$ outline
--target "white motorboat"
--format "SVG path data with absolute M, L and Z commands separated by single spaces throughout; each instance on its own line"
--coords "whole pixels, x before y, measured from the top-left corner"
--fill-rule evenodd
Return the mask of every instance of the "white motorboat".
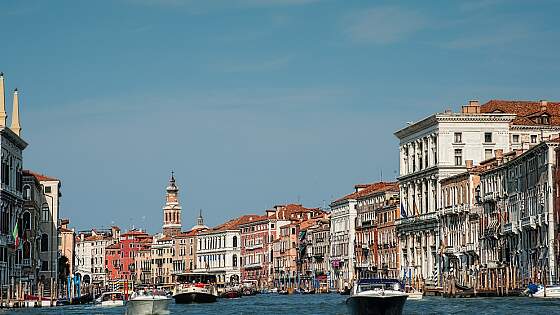
M 540 298 L 560 298 L 560 285 L 546 286 L 547 287 L 540 285 L 539 284 L 538 289 L 535 293 L 532 294 L 533 297 Z
M 146 291 L 134 292 L 130 299 L 127 303 L 127 315 L 151 315 L 156 314 L 160 315 L 165 314 L 169 314 L 168 308 L 170 303 L 172 299 L 164 294 L 163 293 Z
M 352 314 L 358 315 L 398 315 L 402 314 L 403 308 L 408 296 L 402 289 L 401 284 L 398 280 L 390 279 L 362 279 L 355 283 L 349 297 L 346 302 L 350 308 Z
M 177 281 L 173 293 L 173 297 L 178 304 L 203 303 L 209 303 L 216 302 L 218 295 L 216 284 L 216 276 L 211 274 L 203 273 L 186 273 L 177 275 Z
M 122 292 L 114 291 L 110 291 L 112 292 L 104 292 L 96 301 L 96 303 L 100 304 L 101 306 L 108 307 L 123 306 L 125 305 L 125 301 L 124 296 Z
M 405 289 L 406 292 L 408 296 L 408 300 L 422 300 L 423 296 L 423 292 L 419 291 L 414 288 L 410 286 L 406 286 Z

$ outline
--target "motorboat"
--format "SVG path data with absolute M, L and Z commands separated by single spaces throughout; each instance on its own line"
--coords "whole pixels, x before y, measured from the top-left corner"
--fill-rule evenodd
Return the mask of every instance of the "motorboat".
M 406 292 L 408 296 L 408 300 L 422 300 L 423 296 L 423 292 L 416 290 L 414 287 L 408 286 L 405 288 L 405 292 Z
M 96 300 L 96 303 L 101 305 L 102 306 L 106 307 L 123 306 L 125 305 L 125 300 L 124 296 L 122 292 L 114 291 L 109 291 L 111 292 L 106 292 L 102 293 L 100 297 Z
M 131 297 L 127 303 L 127 309 L 126 314 L 132 315 L 136 315 L 169 314 L 168 308 L 170 303 L 172 299 L 170 297 L 166 296 L 164 292 L 152 291 L 145 290 L 133 293 Z
M 220 297 L 225 298 L 239 298 L 243 295 L 239 286 L 227 286 L 224 290 L 220 295 Z
M 532 292 L 531 296 L 537 298 L 560 298 L 560 285 L 554 285 L 548 286 L 538 285 L 538 286 L 530 288 Z
M 173 291 L 173 295 L 172 296 L 177 304 L 203 303 L 209 303 L 216 302 L 218 295 L 216 284 L 216 276 L 211 274 L 203 273 L 185 273 L 177 275 L 177 282 Z
M 408 297 L 407 293 L 405 293 L 399 280 L 393 279 L 362 279 L 355 282 L 350 295 L 346 302 L 350 309 L 352 314 L 358 315 L 398 315 L 402 314 L 404 305 Z

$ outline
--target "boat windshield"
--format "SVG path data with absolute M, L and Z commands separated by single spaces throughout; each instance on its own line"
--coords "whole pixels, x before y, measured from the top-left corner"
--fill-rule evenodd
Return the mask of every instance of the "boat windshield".
M 110 301 L 123 300 L 123 296 L 122 293 L 118 292 L 110 292 L 112 293 L 107 293 L 102 296 L 102 301 Z
M 185 274 L 177 275 L 177 282 L 180 283 L 206 283 L 204 284 L 216 283 L 216 276 L 211 274 L 198 274 L 192 273 L 190 274 Z
M 394 290 L 399 291 L 401 290 L 401 286 L 400 282 L 396 281 L 379 279 L 366 279 L 364 280 L 360 280 L 358 283 L 357 291 L 360 292 L 372 290 Z

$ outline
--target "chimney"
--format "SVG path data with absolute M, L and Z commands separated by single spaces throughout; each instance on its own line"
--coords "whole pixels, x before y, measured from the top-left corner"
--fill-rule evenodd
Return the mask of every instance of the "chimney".
M 4 77 L 3 73 L 0 73 L 0 127 L 5 127 L 6 125 L 6 120 L 7 116 L 5 108 L 5 96 L 4 81 Z
M 547 109 L 548 101 L 546 100 L 541 100 L 539 101 L 540 103 L 541 111 L 546 111 Z
M 10 129 L 20 137 L 21 131 L 19 116 L 19 99 L 17 87 L 14 91 L 13 102 L 13 110 L 12 121 Z
M 503 157 L 503 149 L 496 149 L 495 151 L 495 155 L 496 159 L 504 158 Z
M 477 100 L 469 100 L 468 105 L 463 106 L 462 109 L 462 113 L 465 114 L 479 114 L 480 112 L 480 108 L 479 101 Z
M 467 160 L 465 161 L 466 165 L 466 168 L 469 170 L 473 168 L 473 160 Z

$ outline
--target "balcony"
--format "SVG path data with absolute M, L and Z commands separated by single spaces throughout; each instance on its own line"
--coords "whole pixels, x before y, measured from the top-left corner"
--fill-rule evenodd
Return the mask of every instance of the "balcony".
M 24 258 L 22 264 L 25 267 L 30 267 L 31 265 L 31 259 L 27 258 Z
M 260 262 L 256 262 L 258 263 L 254 263 L 246 264 L 244 267 L 245 270 L 249 270 L 260 269 L 262 268 L 262 263 Z
M 496 193 L 494 192 L 488 192 L 484 194 L 483 201 L 487 202 L 491 201 L 495 201 L 496 197 Z
M 262 243 L 260 244 L 256 244 L 249 246 L 245 246 L 246 251 L 247 250 L 251 250 L 263 248 L 263 244 Z
M 368 262 L 363 262 L 359 263 L 356 263 L 356 268 L 368 268 L 372 265 Z
M 446 246 L 444 252 L 444 254 L 450 255 L 455 253 L 455 247 L 453 246 Z
M 467 243 L 465 247 L 465 252 L 472 252 L 476 253 L 477 251 L 477 245 L 474 243 Z
M 521 219 L 521 228 L 524 229 L 536 229 L 537 225 L 537 221 L 535 216 L 526 216 Z
M 549 223 L 548 220 L 549 218 L 548 213 L 542 213 L 537 216 L 537 223 L 541 225 L 544 225 Z
M 475 217 L 481 217 L 483 212 L 483 207 L 478 205 L 477 206 L 473 206 L 471 207 L 469 212 L 470 216 Z

